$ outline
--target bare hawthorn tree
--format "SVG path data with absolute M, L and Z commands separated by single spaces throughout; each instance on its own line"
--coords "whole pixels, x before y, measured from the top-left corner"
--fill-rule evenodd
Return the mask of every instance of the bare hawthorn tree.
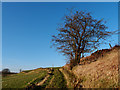
M 93 51 L 98 48 L 98 47 L 101 43 L 102 39 L 104 41 L 108 35 L 109 36 L 110 36 L 112 32 L 108 32 L 107 29 L 108 28 L 105 24 L 105 20 L 104 22 L 103 19 L 98 20 L 91 16 L 91 13 L 87 13 L 82 11 L 75 11 L 72 15 L 68 14 L 70 15 L 65 16 L 64 20 L 64 24 L 63 26 L 58 28 L 59 34 L 55 36 L 56 35 L 51 36 L 54 38 L 52 38 L 53 46 L 54 46 L 58 49 L 57 50 L 61 52 L 65 55 L 69 57 L 70 63 L 72 63 L 72 66 L 74 66 L 80 62 L 80 58 L 82 58 L 86 52 L 87 53 L 88 53 Z

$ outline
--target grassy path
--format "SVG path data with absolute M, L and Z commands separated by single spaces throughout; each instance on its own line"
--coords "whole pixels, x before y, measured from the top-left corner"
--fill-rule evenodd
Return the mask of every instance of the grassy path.
M 63 74 L 67 82 L 67 88 L 73 88 L 73 86 L 71 82 L 71 79 L 69 75 L 66 71 L 61 68 L 60 70 Z
M 47 75 L 41 82 L 38 82 L 37 86 L 41 86 L 44 82 L 45 84 L 45 82 L 50 76 L 51 75 Z
M 49 84 L 45 87 L 48 88 L 49 88 L 49 87 L 52 83 L 54 79 L 54 75 L 53 75 L 50 81 L 49 80 Z
M 67 82 L 67 87 L 70 88 L 82 88 L 82 85 L 80 84 L 82 80 L 83 79 L 78 79 L 72 72 L 67 70 L 63 68 L 60 69 L 60 70 L 63 74 Z
M 49 79 L 50 75 L 48 73 L 46 76 L 42 78 L 42 80 L 37 78 L 34 82 L 35 83 L 33 83 L 29 86 L 25 89 L 29 89 L 27 90 L 31 89 L 38 90 L 46 87 L 47 83 L 47 82 Z
M 53 69 L 55 70 L 51 72 L 53 73 L 47 75 L 41 82 L 38 82 L 34 87 L 33 85 L 33 89 L 38 90 L 36 89 L 49 88 L 67 88 L 66 81 L 64 78 L 64 76 L 62 72 L 58 69 Z M 30 89 L 32 87 L 31 85 Z
M 47 88 L 66 88 L 67 86 L 67 84 L 63 74 L 59 69 L 54 69 L 53 75 L 54 74 L 49 84 L 48 86 L 47 84 Z
M 53 75 L 50 75 L 47 79 L 41 86 L 41 88 L 47 88 L 47 85 L 49 85 L 51 80 L 53 77 Z

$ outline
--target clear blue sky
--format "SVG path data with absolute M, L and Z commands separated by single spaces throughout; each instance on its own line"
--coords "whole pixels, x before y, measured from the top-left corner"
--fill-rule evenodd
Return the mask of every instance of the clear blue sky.
M 67 10 L 66 8 L 70 8 L 72 7 L 76 8 L 80 10 L 85 10 L 89 12 L 92 12 L 93 17 L 97 19 L 103 18 L 108 21 L 106 25 L 110 28 L 109 29 L 110 31 L 119 29 L 118 28 L 118 3 L 116 2 L 108 3 L 86 3 L 81 2 L 73 3 L 65 3 L 59 2 L 61 3 L 56 3 L 50 2 L 52 3 L 47 2 L 43 3 L 43 2 L 36 3 L 30 2 L 32 3 L 27 3 L 23 2 L 25 3 L 2 3 L 2 52 L 2 56 L 3 68 L 8 68 L 12 71 L 19 71 L 19 69 L 25 70 L 26 69 L 33 69 L 41 67 L 48 67 L 53 65 L 56 66 L 61 66 L 65 65 L 66 61 L 64 56 L 56 51 L 55 48 L 50 48 L 50 42 L 52 37 L 50 36 L 57 34 L 57 30 L 56 29 L 58 26 L 58 24 L 63 22 L 62 18 L 65 14 Z M 117 35 L 107 38 L 112 40 L 112 46 L 113 46 L 118 43 L 118 39 Z M 102 45 L 101 48 L 110 48 L 109 47 L 109 45 L 104 45 L 104 47 Z

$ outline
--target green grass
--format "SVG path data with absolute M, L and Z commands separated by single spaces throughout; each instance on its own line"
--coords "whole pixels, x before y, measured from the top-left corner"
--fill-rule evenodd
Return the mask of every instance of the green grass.
M 46 72 L 48 71 L 42 70 L 38 71 L 29 73 L 21 73 L 10 76 L 7 76 L 2 78 L 2 87 L 5 88 L 25 88 L 28 84 L 28 83 L 32 81 L 37 77 L 39 77 L 39 78 L 44 76 L 48 73 Z
M 26 72 L 28 73 L 21 73 L 15 74 L 8 76 L 2 78 L 2 87 L 5 88 L 25 88 L 29 86 L 31 86 L 31 84 L 35 84 L 43 80 L 46 75 L 47 75 L 48 71 L 46 70 L 38 70 L 34 71 L 34 70 L 30 72 L 30 71 L 30 70 Z M 67 84 L 64 78 L 64 76 L 62 72 L 61 71 L 60 72 L 58 68 L 54 68 L 53 75 L 50 75 L 50 77 L 48 77 L 46 81 L 39 87 L 42 88 L 47 88 L 45 87 L 50 88 L 65 88 L 67 87 L 66 83 Z M 52 77 L 53 79 L 51 83 L 51 81 Z
M 30 83 L 35 84 L 43 80 L 46 75 L 46 73 L 44 73 L 39 77 L 38 77 Z
M 2 75 L 0 73 L 0 90 L 1 90 L 2 86 Z
M 60 69 L 54 69 L 53 75 L 54 73 L 54 78 L 51 84 L 48 85 L 49 88 L 66 88 L 66 82 L 63 75 L 59 70 Z
M 53 75 L 49 76 L 51 77 L 47 77 L 49 78 L 44 82 L 46 83 L 42 83 L 44 84 L 40 86 L 43 88 L 45 88 L 48 84 L 49 86 L 50 81 L 53 77 Z
M 58 69 L 62 67 L 46 67 L 49 68 Z
M 33 70 L 23 70 L 25 71 L 21 71 L 27 73 Z

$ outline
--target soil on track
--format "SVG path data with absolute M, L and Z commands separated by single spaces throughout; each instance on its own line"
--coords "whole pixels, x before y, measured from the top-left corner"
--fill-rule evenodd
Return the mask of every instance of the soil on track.
M 47 75 L 41 82 L 37 83 L 37 86 L 41 86 L 48 78 L 49 77 L 51 76 L 49 75 Z
M 42 89 L 42 88 L 55 88 L 56 87 L 56 88 L 61 88 L 61 87 L 67 88 L 67 85 L 64 84 L 62 84 L 65 83 L 67 81 L 64 79 L 64 75 L 62 75 L 63 73 L 59 69 L 54 69 L 54 71 L 53 70 L 51 74 L 48 73 L 45 78 L 45 77 L 42 79 L 42 81 L 38 82 L 37 83 L 33 84 L 32 85 L 27 87 L 27 89 L 34 89 L 37 90 L 37 89 Z M 56 73 L 56 71 L 60 73 Z M 62 77 L 61 79 L 60 77 Z M 58 75 L 57 74 L 58 74 Z M 56 75 L 57 75 L 57 76 Z M 61 75 L 62 75 L 62 76 Z M 59 78 L 60 78 L 60 79 Z M 61 83 L 60 82 L 61 82 Z M 58 84 L 57 84 L 58 83 Z M 55 86 L 54 85 L 55 85 Z M 54 87 L 53 87 L 54 86 Z

